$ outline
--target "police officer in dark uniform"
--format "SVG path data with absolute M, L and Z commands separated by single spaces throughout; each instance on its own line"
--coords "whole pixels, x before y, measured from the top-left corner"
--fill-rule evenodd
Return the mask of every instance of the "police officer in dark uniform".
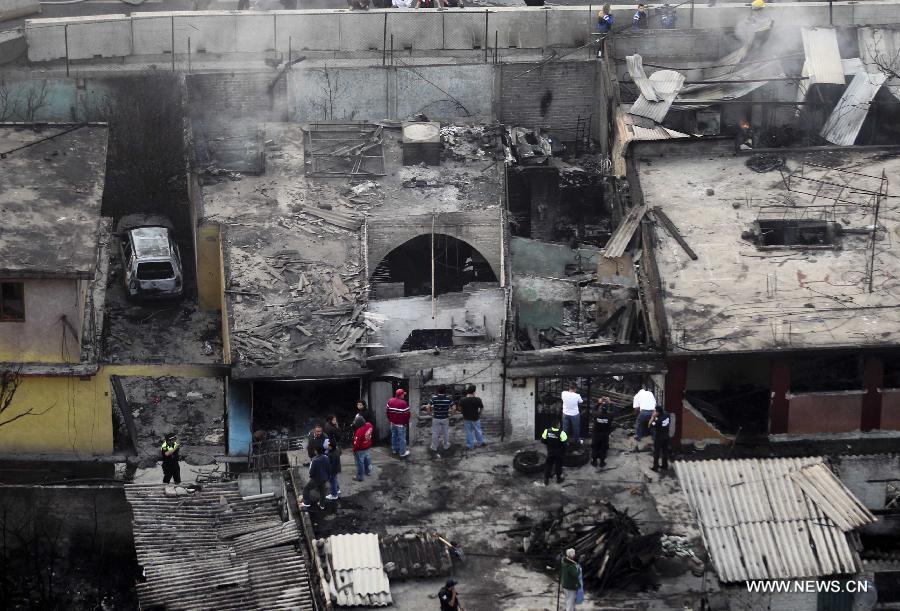
M 593 424 L 591 450 L 591 465 L 598 466 L 599 459 L 599 467 L 604 468 L 609 446 L 609 438 L 612 428 L 612 417 L 609 411 L 610 401 L 608 397 L 602 397 L 598 399 L 597 406 L 593 419 Z
M 545 485 L 549 485 L 550 475 L 555 471 L 557 483 L 561 483 L 564 479 L 562 475 L 564 455 L 568 442 L 568 435 L 561 427 L 561 422 L 559 418 L 556 418 L 553 425 L 549 428 L 545 429 L 541 437 L 542 442 L 547 446 L 547 459 L 545 469 Z
M 174 483 L 178 484 L 181 482 L 179 460 L 179 445 L 175 433 L 171 432 L 166 435 L 160 449 L 161 455 L 163 474 L 163 483 L 168 483 L 174 479 Z
M 661 458 L 662 462 L 661 469 L 667 472 L 670 453 L 670 427 L 671 417 L 665 410 L 663 404 L 657 404 L 656 409 L 651 419 L 649 424 L 653 437 L 654 442 L 653 453 L 653 466 L 650 468 L 654 471 L 659 471 L 660 467 L 659 463 Z

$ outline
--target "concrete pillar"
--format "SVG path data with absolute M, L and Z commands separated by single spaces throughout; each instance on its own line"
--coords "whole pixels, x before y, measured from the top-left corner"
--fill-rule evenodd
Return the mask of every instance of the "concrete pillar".
M 682 437 L 683 423 L 683 400 L 687 377 L 687 369 L 688 361 L 684 358 L 670 358 L 667 362 L 667 372 L 665 378 L 664 402 L 666 411 L 675 415 L 674 443 L 679 443 Z
M 860 428 L 863 432 L 881 428 L 882 396 L 881 390 L 884 384 L 884 368 L 883 359 L 878 356 L 870 355 L 865 357 L 864 362 L 863 380 L 865 392 L 862 404 Z
M 790 360 L 786 358 L 777 358 L 772 362 L 771 381 L 770 434 L 788 433 L 789 411 L 789 403 L 787 395 L 790 390 Z

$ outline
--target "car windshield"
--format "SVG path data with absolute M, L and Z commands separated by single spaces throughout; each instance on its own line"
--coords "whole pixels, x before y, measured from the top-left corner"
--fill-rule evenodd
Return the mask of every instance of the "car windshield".
M 171 262 L 143 262 L 138 264 L 137 271 L 137 278 L 140 280 L 157 280 L 170 279 L 174 277 L 174 271 Z

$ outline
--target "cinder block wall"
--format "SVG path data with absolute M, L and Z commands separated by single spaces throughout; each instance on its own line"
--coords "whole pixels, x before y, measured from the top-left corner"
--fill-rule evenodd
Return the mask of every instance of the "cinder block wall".
M 578 117 L 587 118 L 593 114 L 598 94 L 599 66 L 598 62 L 552 62 L 542 66 L 538 64 L 504 64 L 500 71 L 500 122 L 527 127 L 552 126 L 554 133 L 564 140 L 574 139 Z

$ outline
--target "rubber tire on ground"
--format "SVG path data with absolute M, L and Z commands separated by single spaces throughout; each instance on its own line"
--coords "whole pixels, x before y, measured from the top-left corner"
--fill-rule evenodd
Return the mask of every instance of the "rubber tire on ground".
M 544 471 L 546 463 L 546 454 L 535 450 L 523 450 L 515 454 L 513 462 L 513 466 L 515 470 L 523 474 L 530 475 L 538 474 Z
M 565 467 L 571 468 L 580 467 L 588 463 L 590 459 L 590 455 L 591 451 L 589 445 L 585 444 L 579 445 L 570 445 L 565 454 L 563 463 Z

